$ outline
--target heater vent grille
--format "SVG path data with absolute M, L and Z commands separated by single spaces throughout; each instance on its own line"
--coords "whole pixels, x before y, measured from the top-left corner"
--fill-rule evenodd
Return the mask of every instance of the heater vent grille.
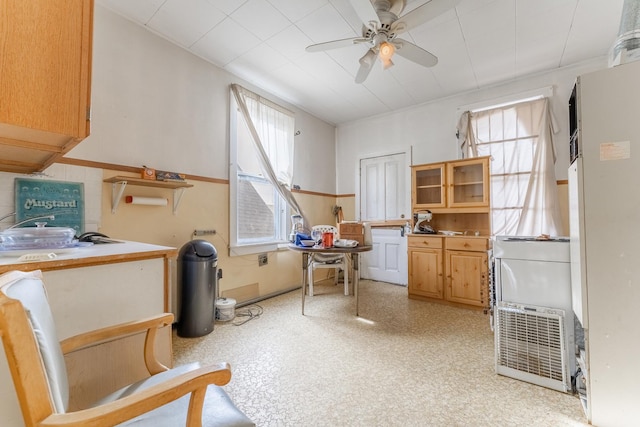
M 563 324 L 564 312 L 559 310 L 500 303 L 497 310 L 496 366 L 498 373 L 504 374 L 536 383 L 536 377 L 543 379 L 559 382 L 558 387 L 563 389 L 567 380 L 566 364 L 564 359 L 565 351 L 564 331 Z M 549 386 L 547 380 L 539 384 Z M 525 377 L 520 377 L 517 373 L 524 373 Z

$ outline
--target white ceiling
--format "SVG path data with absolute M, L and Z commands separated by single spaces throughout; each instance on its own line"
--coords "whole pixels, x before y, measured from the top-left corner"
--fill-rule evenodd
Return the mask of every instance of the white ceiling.
M 378 61 L 364 84 L 355 84 L 354 78 L 359 66 L 358 59 L 367 51 L 364 45 L 355 45 L 326 52 L 306 53 L 306 45 L 338 39 L 360 36 L 362 24 L 348 0 L 95 0 L 100 4 L 264 90 L 330 123 L 338 124 L 414 105 L 606 55 L 618 33 L 623 0 L 462 0 L 457 7 L 401 36 L 436 55 L 440 61 L 434 68 L 424 68 L 396 55 L 394 67 L 384 71 Z M 409 0 L 402 15 L 428 1 Z

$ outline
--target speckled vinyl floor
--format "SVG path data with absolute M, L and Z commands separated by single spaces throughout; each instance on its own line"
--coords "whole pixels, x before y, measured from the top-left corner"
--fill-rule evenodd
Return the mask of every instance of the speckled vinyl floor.
M 301 315 L 300 290 L 259 302 L 264 311 L 262 316 L 237 327 L 230 322 L 217 322 L 213 332 L 205 337 L 185 339 L 174 336 L 175 363 L 228 361 L 232 366 L 233 378 L 225 388 L 237 405 L 260 426 L 587 426 L 578 397 L 494 374 L 494 343 L 488 317 L 481 312 L 407 299 L 406 288 L 379 282 L 360 281 L 360 317 L 355 317 L 355 298 L 342 295 L 342 287 L 328 282 L 315 285 L 315 296 L 306 298 L 305 316 Z

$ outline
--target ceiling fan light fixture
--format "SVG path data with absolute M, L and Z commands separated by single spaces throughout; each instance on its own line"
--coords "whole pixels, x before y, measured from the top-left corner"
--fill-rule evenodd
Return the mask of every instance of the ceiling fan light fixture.
M 394 64 L 391 59 L 395 51 L 394 45 L 388 42 L 382 42 L 379 47 L 379 57 L 382 63 L 384 71 L 385 70 L 393 66 Z
M 379 49 L 379 56 L 381 60 L 382 60 L 384 64 L 386 61 L 390 61 L 395 51 L 395 47 L 390 43 L 388 42 L 384 42 L 380 44 Z

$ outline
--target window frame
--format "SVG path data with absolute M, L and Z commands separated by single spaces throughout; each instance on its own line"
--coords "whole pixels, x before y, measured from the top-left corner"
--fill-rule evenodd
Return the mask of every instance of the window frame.
M 238 167 L 238 127 L 244 119 L 233 95 L 230 90 L 229 168 L 229 202 L 230 210 L 229 219 L 230 235 L 229 252 L 230 256 L 239 256 L 274 251 L 289 244 L 287 227 L 290 209 L 286 202 L 267 178 L 241 171 Z M 245 176 L 271 185 L 274 196 L 274 237 L 270 240 L 257 239 L 254 241 L 238 238 L 238 214 L 240 210 L 238 203 L 239 176 Z

